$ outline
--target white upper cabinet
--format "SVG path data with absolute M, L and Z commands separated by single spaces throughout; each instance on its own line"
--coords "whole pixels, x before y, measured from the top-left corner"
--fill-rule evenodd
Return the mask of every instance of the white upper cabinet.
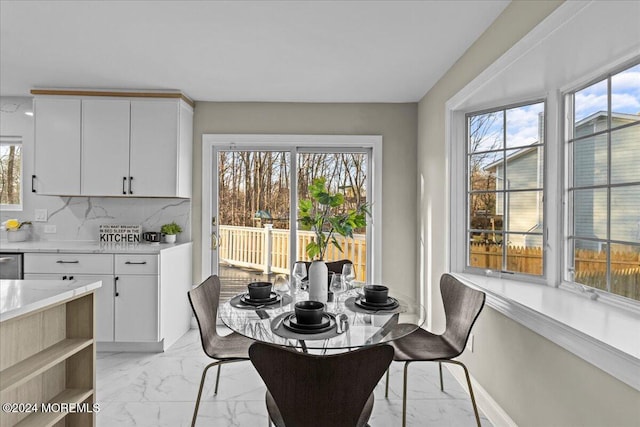
M 129 170 L 130 101 L 126 100 L 82 100 L 82 139 L 81 194 L 90 195 L 114 196 L 127 194 Z
M 35 134 L 35 173 L 32 179 L 32 191 L 37 194 L 52 195 L 80 195 L 81 139 L 81 102 L 77 99 L 49 99 L 38 99 L 34 100 Z
M 152 196 L 164 196 L 177 195 L 178 190 L 179 122 L 179 104 L 175 102 L 141 101 L 131 101 L 131 108 L 130 187 L 131 195 L 141 194 Z
M 43 96 L 35 99 L 36 111 L 36 172 L 33 180 L 35 192 L 42 194 L 61 195 L 140 197 L 191 197 L 191 175 L 193 110 L 185 101 L 176 98 L 164 99 L 152 99 L 92 96 L 67 97 Z

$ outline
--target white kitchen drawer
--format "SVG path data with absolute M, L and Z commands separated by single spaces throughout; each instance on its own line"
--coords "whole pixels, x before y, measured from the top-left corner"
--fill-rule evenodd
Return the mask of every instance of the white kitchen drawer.
M 113 274 L 113 255 L 109 254 L 84 254 L 64 253 L 60 254 L 36 253 L 26 253 L 24 256 L 24 273 L 69 274 Z
M 115 255 L 115 275 L 134 275 L 138 274 L 143 275 L 159 275 L 158 262 L 158 255 Z

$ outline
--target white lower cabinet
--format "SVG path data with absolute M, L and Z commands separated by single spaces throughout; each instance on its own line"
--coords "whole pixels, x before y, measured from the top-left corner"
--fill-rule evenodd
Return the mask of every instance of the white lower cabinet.
M 191 244 L 183 244 L 163 250 L 156 254 L 146 254 L 24 253 L 24 279 L 82 280 L 102 280 L 102 287 L 96 291 L 96 339 L 100 351 L 162 351 L 172 344 L 189 329 L 191 314 L 186 292 L 191 288 Z
M 158 276 L 132 275 L 122 275 L 116 276 L 115 311 L 115 342 L 159 342 L 158 315 Z

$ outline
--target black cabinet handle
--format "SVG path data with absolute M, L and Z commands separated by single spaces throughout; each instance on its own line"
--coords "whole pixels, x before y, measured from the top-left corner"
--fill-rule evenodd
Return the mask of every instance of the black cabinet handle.
M 62 279 L 62 280 L 66 280 L 67 278 L 67 276 L 63 276 Z
M 74 280 L 74 276 L 69 276 L 69 280 Z
M 125 264 L 130 265 L 143 265 L 148 263 L 145 261 L 140 262 L 136 262 L 126 261 Z
M 117 287 L 117 282 L 119 279 L 120 278 L 116 276 L 114 279 L 114 294 L 116 298 L 117 296 L 118 298 L 119 294 Z
M 129 194 L 133 194 L 132 187 L 132 182 L 134 178 L 131 176 L 129 176 Z
M 77 264 L 80 262 L 77 260 L 73 261 L 69 261 L 59 260 L 55 262 L 61 264 Z
M 30 190 L 34 193 L 36 193 L 37 192 L 35 187 L 35 183 L 36 175 L 32 175 L 32 190 Z
M 123 177 L 122 188 L 122 194 L 127 194 L 126 191 L 125 187 L 127 178 L 125 177 Z

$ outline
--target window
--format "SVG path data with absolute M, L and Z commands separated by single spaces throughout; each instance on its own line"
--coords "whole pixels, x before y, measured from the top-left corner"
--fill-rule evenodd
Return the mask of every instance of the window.
M 621 71 L 609 74 L 598 81 L 566 95 L 565 104 L 569 119 L 567 146 L 568 170 L 567 200 L 569 204 L 568 221 L 568 258 L 565 279 L 636 300 L 640 300 L 640 64 Z
M 543 101 L 522 105 L 512 106 L 486 112 L 468 114 L 466 118 L 467 130 L 467 266 L 485 269 L 534 275 L 543 275 L 543 251 L 544 209 L 543 205 L 544 177 L 544 133 L 545 105 Z
M 20 137 L 6 137 L 2 136 L 0 139 L 0 207 L 4 210 L 22 210 L 22 145 Z

